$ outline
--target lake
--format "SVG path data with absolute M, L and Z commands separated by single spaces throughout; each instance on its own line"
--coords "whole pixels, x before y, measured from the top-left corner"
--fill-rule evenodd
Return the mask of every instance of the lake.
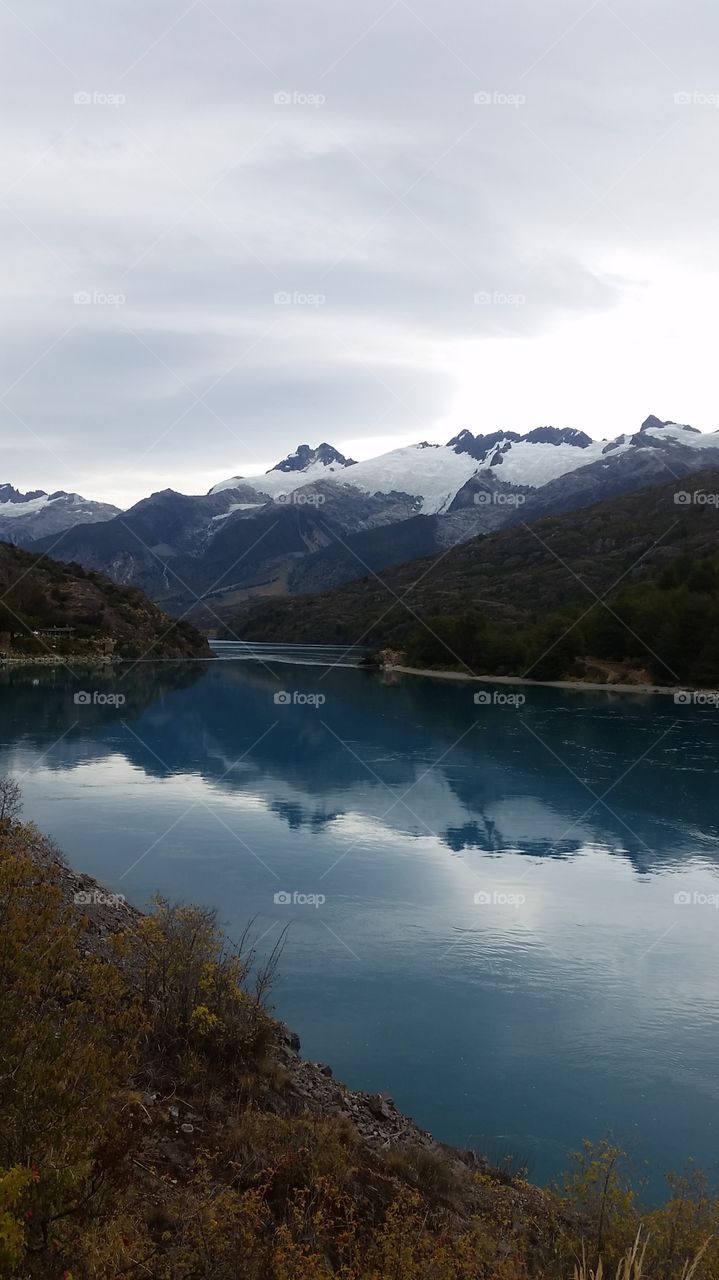
M 719 811 L 717 805 L 719 710 L 710 706 L 675 706 L 673 698 L 485 685 L 479 706 L 472 684 L 368 673 L 343 651 L 224 645 L 219 660 L 193 664 L 145 663 L 97 675 L 43 667 L 0 670 L 0 770 L 22 778 L 26 815 L 55 838 L 71 863 L 142 906 L 157 890 L 172 898 L 212 904 L 233 937 L 252 916 L 261 951 L 269 950 L 289 924 L 274 1001 L 276 1012 L 300 1033 L 305 1056 L 327 1063 L 353 1087 L 384 1093 L 442 1140 L 527 1164 L 532 1180 L 552 1178 L 583 1139 L 613 1135 L 655 1186 L 662 1170 L 681 1167 L 690 1155 L 715 1174 L 719 1105 Z

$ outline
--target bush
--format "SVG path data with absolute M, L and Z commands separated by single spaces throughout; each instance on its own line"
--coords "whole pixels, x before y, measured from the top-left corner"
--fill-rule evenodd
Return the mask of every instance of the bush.
M 248 991 L 257 957 L 252 946 L 231 947 L 222 934 L 213 911 L 195 906 L 170 905 L 163 897 L 157 897 L 154 913 L 141 919 L 134 942 L 140 973 L 142 1001 L 150 1022 L 145 1054 L 149 1061 L 158 1065 L 182 1064 L 189 1078 L 211 1066 L 217 1071 L 236 1072 L 257 1061 L 271 1039 L 272 1024 L 261 1004 L 280 951 L 276 950 L 255 981 L 255 992 Z
M 293 1077 L 290 1060 L 269 1051 L 279 1032 L 264 1007 L 278 952 L 258 971 L 246 936 L 235 948 L 226 943 L 211 911 L 157 901 L 155 910 L 122 938 L 98 940 L 74 907 L 63 900 L 63 870 L 33 828 L 6 827 L 0 849 L 0 1275 L 4 1280 L 247 1280 L 578 1280 L 713 1280 L 719 1272 L 719 1203 L 699 1173 L 670 1179 L 668 1202 L 642 1218 L 619 1151 L 608 1143 L 584 1146 L 559 1194 L 541 1193 L 520 1179 L 466 1170 L 441 1153 L 418 1146 L 388 1153 L 366 1145 L 346 1117 L 303 1109 L 313 1100 L 303 1068 Z M 180 1124 L 180 1106 L 192 1121 Z
M 19 783 L 15 780 L 8 776 L 0 776 L 0 825 L 13 823 L 17 821 L 22 811 L 22 793 Z
M 141 1018 L 136 1004 L 128 997 L 118 967 L 100 961 L 87 951 L 79 918 L 65 906 L 51 870 L 25 856 L 0 850 L 0 1115 L 0 1224 L 0 1239 L 8 1255 L 19 1248 L 17 1231 L 10 1225 L 14 1204 L 22 1207 L 22 1239 L 32 1251 L 61 1250 L 80 1220 L 90 1213 L 122 1146 L 122 1138 L 116 1127 L 118 1096 L 126 1086 L 138 1040 Z

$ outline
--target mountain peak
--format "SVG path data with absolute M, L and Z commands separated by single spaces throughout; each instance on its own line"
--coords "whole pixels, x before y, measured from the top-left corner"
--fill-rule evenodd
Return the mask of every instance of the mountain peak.
M 23 503 L 33 501 L 39 498 L 43 498 L 48 496 L 44 490 L 37 490 L 24 493 L 18 490 L 10 483 L 0 484 L 0 503 Z
M 497 447 L 502 454 L 515 443 L 544 444 L 558 445 L 567 443 L 583 450 L 593 444 L 592 439 L 585 433 L 573 428 L 558 428 L 548 426 L 537 428 L 523 435 L 510 431 L 499 430 L 489 434 L 474 436 L 469 430 L 464 429 L 449 441 L 447 446 L 459 454 L 466 453 L 478 461 L 484 461 Z
M 642 424 L 640 430 L 644 432 L 650 429 L 658 429 L 663 428 L 669 424 L 651 413 Z
M 549 426 L 534 429 L 522 437 L 523 441 L 531 443 L 548 443 L 553 445 L 568 444 L 581 448 L 587 448 L 593 443 L 591 438 L 585 433 L 574 428 L 557 428 Z
M 449 441 L 447 447 L 453 449 L 456 454 L 466 453 L 477 461 L 483 461 L 497 445 L 520 441 L 520 436 L 516 433 L 499 430 L 489 434 L 475 436 L 468 430 L 464 429 Z
M 299 445 L 296 450 L 268 471 L 268 475 L 276 471 L 287 473 L 305 471 L 317 464 L 327 467 L 331 466 L 348 467 L 356 464 L 354 460 L 346 458 L 328 443 L 324 442 L 315 448 L 305 444 Z
M 640 435 L 648 430 L 653 429 L 679 428 L 684 431 L 690 432 L 693 434 L 702 434 L 697 429 L 685 424 L 680 424 L 670 420 L 664 421 L 652 414 L 645 420 L 640 429 Z

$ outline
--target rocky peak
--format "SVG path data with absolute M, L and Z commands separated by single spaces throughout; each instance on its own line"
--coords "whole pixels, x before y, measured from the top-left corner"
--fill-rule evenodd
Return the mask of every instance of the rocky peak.
M 546 443 L 554 445 L 569 444 L 581 448 L 589 447 L 592 443 L 592 439 L 585 433 L 573 428 L 562 429 L 549 426 L 534 429 L 522 437 L 523 442 L 534 443 Z
M 659 429 L 663 428 L 669 424 L 652 414 L 651 413 L 642 424 L 640 431 L 645 432 L 650 429 Z
M 35 499 L 47 496 L 46 492 L 42 490 L 32 491 L 24 494 L 8 483 L 0 485 L 0 503 L 22 503 L 31 501 Z
M 267 474 L 277 471 L 287 473 L 305 471 L 318 462 L 324 466 L 334 465 L 344 467 L 356 465 L 355 460 L 348 459 L 328 443 L 324 442 L 315 448 L 305 444 L 299 445 L 296 450 L 271 469 Z
M 474 436 L 471 432 L 465 429 L 449 441 L 447 447 L 452 448 L 459 454 L 466 453 L 478 461 L 484 461 L 492 449 L 497 446 L 519 441 L 521 437 L 516 433 L 499 430 L 490 434 Z

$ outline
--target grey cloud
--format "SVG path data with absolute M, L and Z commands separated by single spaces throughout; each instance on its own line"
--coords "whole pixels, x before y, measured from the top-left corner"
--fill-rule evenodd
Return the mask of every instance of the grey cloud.
M 2 7 L 0 33 L 11 54 L 0 90 L 3 129 L 2 266 L 9 304 L 0 337 L 0 377 L 4 388 L 28 370 L 7 401 L 49 447 L 47 452 L 3 410 L 9 481 L 86 489 L 108 466 L 107 484 L 92 496 L 112 498 L 117 466 L 141 496 L 148 463 L 134 470 L 130 454 L 162 435 L 167 456 L 151 455 L 170 485 L 201 461 L 223 475 L 251 461 L 258 432 L 264 453 L 283 454 L 301 440 L 396 433 L 430 434 L 452 401 L 453 375 L 436 366 L 435 349 L 476 339 L 478 363 L 483 339 L 539 337 L 567 317 L 602 316 L 642 290 L 641 271 L 606 270 L 607 254 L 671 253 L 689 262 L 711 244 L 717 180 L 713 157 L 719 111 L 703 98 L 719 92 L 712 54 L 719 19 L 709 3 L 695 5 L 690 23 L 676 2 L 579 5 L 403 2 L 360 7 L 345 0 L 196 3 L 186 14 L 174 3 L 76 4 L 70 12 L 40 0 L 27 0 L 19 20 Z M 232 431 L 228 433 L 198 405 L 173 425 L 192 398 L 161 360 L 199 395 L 220 378 L 207 401 Z M 321 306 L 275 304 L 277 292 L 325 297 Z M 84 292 L 125 296 L 121 307 L 72 301 Z M 523 298 L 521 305 L 484 305 L 476 295 Z M 30 366 L 72 324 L 76 327 L 49 356 Z M 160 361 L 127 331 L 139 333 Z

